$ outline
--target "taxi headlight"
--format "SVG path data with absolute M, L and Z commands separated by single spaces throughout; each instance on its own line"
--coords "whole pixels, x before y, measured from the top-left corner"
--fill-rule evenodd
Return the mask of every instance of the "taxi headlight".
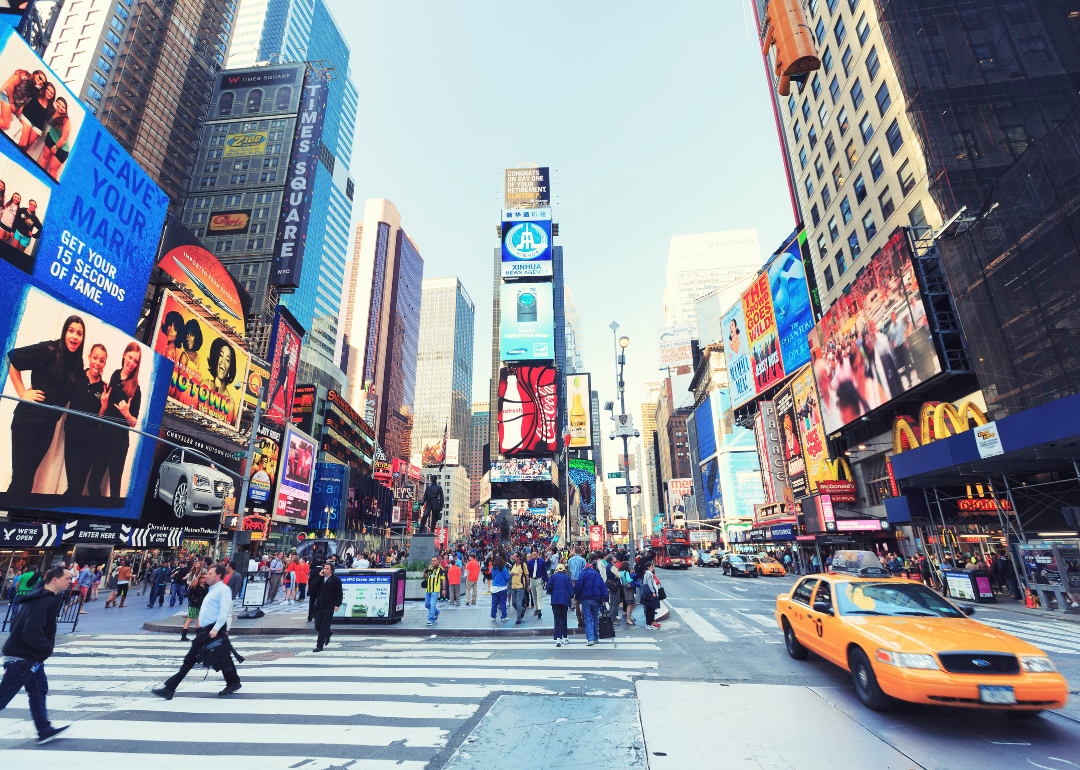
M 903 653 L 880 649 L 876 653 L 876 661 L 901 668 L 938 670 L 940 668 L 934 656 L 929 654 Z
M 1026 672 L 1037 673 L 1056 672 L 1056 668 L 1051 660 L 1045 656 L 1021 656 L 1019 659 L 1022 670 Z

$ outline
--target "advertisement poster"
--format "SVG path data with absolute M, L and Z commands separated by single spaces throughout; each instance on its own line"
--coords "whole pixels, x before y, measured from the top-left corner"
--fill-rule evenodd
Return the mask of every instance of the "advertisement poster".
M 321 462 L 315 464 L 315 478 L 312 493 L 308 527 L 315 531 L 336 531 L 344 525 L 350 474 L 350 466 L 330 462 Z
M 521 366 L 512 368 L 503 368 L 500 373 L 499 394 L 499 445 L 501 454 L 532 453 L 554 453 L 557 448 L 557 390 L 554 367 L 545 366 Z
M 161 527 L 182 529 L 188 539 L 211 539 L 216 536 L 218 524 L 228 502 L 240 494 L 239 480 L 207 462 L 206 457 L 240 475 L 244 461 L 236 457 L 246 455 L 246 446 L 208 432 L 196 425 L 166 416 L 159 434 L 161 438 L 194 451 L 188 451 L 158 442 L 154 448 L 152 469 L 139 524 L 146 528 Z M 196 484 L 195 475 L 207 480 L 207 484 Z
M 343 602 L 333 617 L 350 618 L 386 618 L 390 612 L 390 599 L 392 574 L 356 575 L 342 573 L 340 577 L 343 591 Z
M 254 411 L 261 388 L 263 392 L 262 408 L 264 415 L 268 407 L 266 399 L 269 393 L 270 364 L 257 356 L 250 356 L 248 374 L 244 391 L 244 403 Z
M 779 424 L 780 444 L 786 477 L 794 500 L 799 500 L 808 495 L 806 483 L 806 463 L 793 397 L 792 386 L 789 384 L 778 393 L 774 402 L 776 415 Z
M 568 461 L 569 465 L 568 473 L 570 482 L 578 491 L 581 515 L 591 517 L 595 521 L 596 511 L 596 474 L 594 461 L 585 459 L 570 457 Z
M 446 455 L 445 459 L 446 465 L 451 466 L 460 465 L 460 439 L 448 439 L 446 445 Z
M 149 473 L 154 444 L 124 430 L 34 406 L 33 401 L 103 416 L 142 430 L 161 421 L 171 364 L 123 332 L 28 285 L 23 274 L 0 263 L 0 282 L 3 286 L 4 323 L 4 395 L 27 400 L 21 403 L 8 399 L 0 400 L 0 491 L 0 507 L 43 509 L 73 512 L 88 511 L 124 518 L 138 518 Z
M 740 298 L 724 316 L 723 323 L 725 330 L 724 342 L 732 404 L 733 408 L 738 408 L 752 399 L 757 394 L 751 364 L 743 303 Z
M 444 441 L 445 436 L 441 435 L 438 437 L 425 438 L 422 443 L 421 462 L 421 467 L 441 466 L 446 464 Z
M 290 422 L 305 433 L 311 434 L 316 404 L 317 386 L 312 384 L 295 385 L 293 392 L 292 406 L 290 416 Z
M 874 256 L 841 299 L 833 305 L 808 336 L 816 384 L 822 400 L 821 408 L 826 433 L 830 434 L 941 372 L 941 363 L 936 353 L 911 260 L 906 232 L 898 229 L 883 248 Z
M 240 338 L 244 338 L 246 312 L 234 279 L 217 258 L 205 249 L 194 235 L 176 217 L 169 215 L 162 238 L 157 265 L 187 294 L 190 301 L 202 306 L 203 311 L 218 317 Z
M 6 102 L 0 114 L 0 155 L 11 163 L 4 166 L 0 185 L 11 222 L 0 255 L 69 303 L 97 317 L 106 318 L 120 330 L 131 333 L 136 328 L 169 199 L 103 126 L 85 112 L 83 104 L 10 27 L 0 24 L 0 82 L 8 84 L 20 114 L 11 115 L 12 105 Z
M 721 517 L 723 513 L 723 500 L 719 468 L 720 464 L 718 456 L 714 456 L 700 466 L 705 507 L 705 519 L 711 519 Z
M 693 480 L 677 478 L 668 481 L 667 497 L 669 518 L 673 520 L 677 517 L 685 518 L 687 508 L 690 502 L 688 498 L 693 494 Z
M 604 528 L 600 525 L 591 525 L 589 528 L 590 546 L 597 549 L 603 545 L 604 535 Z
M 504 361 L 543 359 L 553 359 L 555 355 L 554 336 L 554 312 L 552 283 L 526 282 L 502 283 L 500 298 L 500 358 Z
M 768 276 L 784 372 L 789 374 L 810 361 L 810 355 L 807 335 L 815 325 L 810 296 L 800 250 L 799 239 L 797 235 L 773 260 L 768 267 Z
M 779 343 L 769 284 L 769 275 L 763 272 L 751 285 L 742 298 L 744 309 L 754 382 L 757 393 L 762 392 L 783 378 L 784 370 L 780 352 Z
M 715 430 L 715 422 L 713 414 L 713 399 L 707 398 L 694 410 L 693 417 L 696 430 L 697 447 L 698 451 L 697 456 L 699 463 L 707 460 L 717 453 L 717 444 Z
M 566 390 L 567 418 L 569 423 L 570 437 L 570 447 L 574 449 L 588 449 L 592 447 L 591 378 L 586 372 L 567 375 L 566 380 Z
M 207 226 L 207 234 L 213 236 L 247 234 L 252 213 L 251 209 L 219 211 L 211 212 Z
M 301 335 L 289 322 L 279 306 L 272 331 L 269 349 L 271 360 L 271 370 L 266 400 L 268 404 L 265 414 L 268 418 L 282 425 L 290 423 L 296 374 L 299 363 Z
M 696 338 L 696 327 L 692 324 L 679 324 L 681 325 L 665 326 L 660 328 L 658 338 L 659 368 L 676 368 L 682 366 L 693 366 L 693 351 L 692 340 Z
M 502 219 L 502 247 L 501 251 L 502 267 L 501 277 L 538 277 L 551 276 L 553 270 L 551 209 L 504 209 Z
M 313 482 L 316 447 L 314 440 L 290 425 L 286 431 L 275 506 L 272 520 L 303 525 L 307 525 Z
M 829 464 L 831 460 L 811 368 L 807 366 L 793 378 L 790 388 L 797 428 L 805 459 L 805 495 L 818 493 L 818 482 L 831 479 Z
M 549 207 L 551 203 L 549 167 L 533 167 L 531 168 L 517 168 L 505 170 L 505 190 L 504 207 L 509 208 L 536 208 Z
M 544 481 L 552 479 L 552 460 L 535 458 L 493 460 L 490 475 L 490 483 L 497 483 L 521 481 Z
M 269 516 L 272 496 L 276 483 L 283 440 L 283 431 L 271 423 L 260 422 L 257 433 L 251 465 L 248 471 L 249 475 L 248 496 L 245 512 Z
M 167 290 L 163 294 L 154 340 L 154 350 L 175 364 L 169 390 L 169 399 L 180 405 L 234 428 L 238 428 L 242 404 L 242 395 L 247 372 L 248 354 L 244 348 L 226 339 L 204 312 L 193 308 L 181 300 L 179 295 Z
M 248 132 L 229 134 L 226 138 L 222 157 L 226 159 L 264 155 L 267 142 L 268 132 Z

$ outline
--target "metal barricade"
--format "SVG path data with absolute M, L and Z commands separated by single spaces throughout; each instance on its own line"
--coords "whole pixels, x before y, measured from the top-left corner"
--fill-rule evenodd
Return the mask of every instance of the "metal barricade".
M 70 632 L 74 633 L 79 619 L 83 603 L 83 594 L 77 588 L 72 587 L 60 594 L 62 598 L 57 615 L 57 625 L 71 624 Z M 13 625 L 18 614 L 20 605 L 20 598 L 34 590 L 18 592 L 9 604 L 3 621 L 0 625 L 0 632 L 8 632 Z

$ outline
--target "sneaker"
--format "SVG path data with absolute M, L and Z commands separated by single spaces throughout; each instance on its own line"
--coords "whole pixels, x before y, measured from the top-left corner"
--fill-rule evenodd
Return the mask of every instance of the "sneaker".
M 70 725 L 66 726 L 60 727 L 51 727 L 39 734 L 37 741 L 37 745 L 43 745 L 48 743 L 60 736 Z
M 587 641 L 587 646 L 594 646 L 595 644 L 595 642 L 591 641 Z
M 219 696 L 228 696 L 241 689 L 241 684 L 237 683 L 238 684 L 227 684 L 225 688 L 218 693 Z
M 523 621 L 519 619 L 515 621 L 515 625 L 520 625 L 522 622 Z
M 562 646 L 562 641 L 561 639 L 555 641 L 555 646 L 558 648 Z
M 151 693 L 166 700 L 171 700 L 176 692 L 166 687 L 162 687 L 160 688 L 152 689 Z
M 565 636 L 562 640 L 562 643 L 567 645 L 570 644 L 570 640 L 566 637 Z

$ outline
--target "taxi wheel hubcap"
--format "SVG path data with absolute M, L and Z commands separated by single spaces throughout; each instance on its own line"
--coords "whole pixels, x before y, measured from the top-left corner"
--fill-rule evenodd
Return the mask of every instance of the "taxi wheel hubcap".
M 865 667 L 860 667 L 858 671 L 858 676 L 859 682 L 864 689 L 869 689 L 869 678 Z

